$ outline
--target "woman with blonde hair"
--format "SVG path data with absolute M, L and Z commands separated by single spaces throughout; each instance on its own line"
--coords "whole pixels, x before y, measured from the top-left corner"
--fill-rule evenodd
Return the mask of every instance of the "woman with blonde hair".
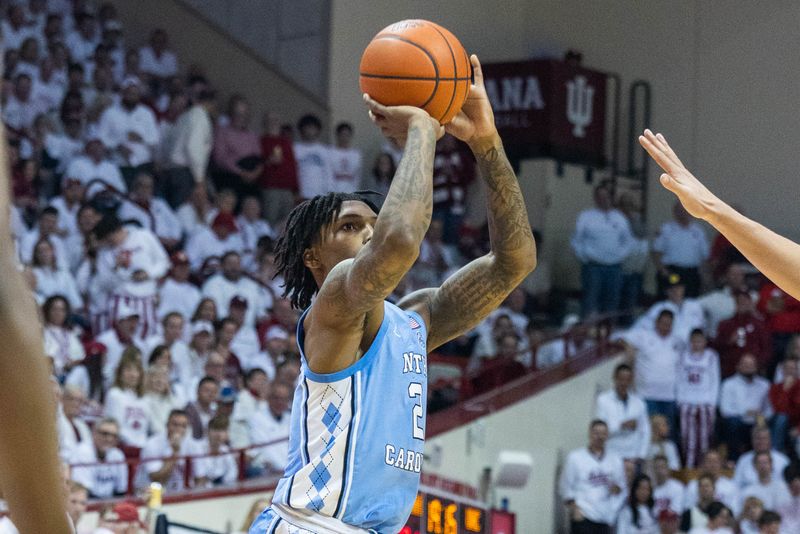
M 143 448 L 148 438 L 148 406 L 144 396 L 144 373 L 142 364 L 141 353 L 137 348 L 131 346 L 124 350 L 116 370 L 114 383 L 107 393 L 106 402 L 105 416 L 112 417 L 119 423 L 121 443 L 130 448 Z
M 159 432 L 166 427 L 169 415 L 172 410 L 182 408 L 186 403 L 182 396 L 174 391 L 170 384 L 168 367 L 161 365 L 153 365 L 148 368 L 145 377 L 145 391 L 144 398 L 147 405 L 147 415 L 150 429 L 154 432 Z
M 647 457 L 648 460 L 652 460 L 656 456 L 665 456 L 668 461 L 669 470 L 676 471 L 681 469 L 681 462 L 677 446 L 670 438 L 671 430 L 667 418 L 662 415 L 656 414 L 651 417 L 651 425 L 652 433 L 651 442 Z
M 754 496 L 749 496 L 744 500 L 742 512 L 739 518 L 739 530 L 740 534 L 759 534 L 760 531 L 758 523 L 760 518 L 764 511 L 764 504 L 760 499 Z

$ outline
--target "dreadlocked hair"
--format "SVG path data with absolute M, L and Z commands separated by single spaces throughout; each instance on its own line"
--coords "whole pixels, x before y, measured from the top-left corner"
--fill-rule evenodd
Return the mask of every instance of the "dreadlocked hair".
M 343 202 L 352 200 L 364 202 L 376 213 L 379 211 L 375 203 L 366 198 L 366 194 L 377 194 L 369 191 L 350 193 L 331 193 L 316 196 L 301 203 L 291 211 L 284 229 L 275 246 L 275 259 L 276 273 L 274 277 L 282 276 L 285 282 L 284 286 L 283 297 L 288 297 L 293 307 L 297 309 L 305 309 L 310 305 L 312 297 L 319 290 L 312 273 L 304 264 L 304 252 L 320 237 L 322 229 L 337 218 Z

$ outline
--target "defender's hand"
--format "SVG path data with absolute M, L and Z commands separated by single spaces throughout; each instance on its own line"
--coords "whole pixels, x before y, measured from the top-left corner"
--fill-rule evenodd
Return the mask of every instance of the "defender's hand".
M 638 138 L 641 145 L 665 172 L 660 178 L 661 185 L 676 195 L 686 210 L 694 217 L 706 220 L 712 215 L 712 207 L 720 200 L 695 177 L 689 172 L 671 148 L 662 134 L 655 134 L 648 129 Z
M 423 109 L 412 106 L 384 106 L 373 99 L 368 95 L 364 93 L 363 98 L 369 110 L 370 119 L 380 128 L 384 136 L 394 141 L 400 146 L 404 146 L 409 129 L 414 121 L 419 121 L 429 124 L 434 130 L 438 141 L 444 134 L 444 128 Z
M 445 127 L 445 131 L 468 144 L 479 139 L 488 137 L 496 134 L 493 111 L 485 89 L 481 65 L 477 56 L 473 54 L 470 59 L 473 68 L 474 80 L 466 100 L 460 112 Z

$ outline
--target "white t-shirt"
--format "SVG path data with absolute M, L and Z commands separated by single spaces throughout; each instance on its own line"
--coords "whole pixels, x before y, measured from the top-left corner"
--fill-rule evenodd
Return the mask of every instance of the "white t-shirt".
M 201 457 L 193 461 L 193 476 L 195 479 L 204 477 L 209 479 L 212 485 L 228 485 L 232 484 L 237 480 L 239 471 L 237 459 L 237 455 L 230 452 L 230 448 L 223 444 L 220 448 L 220 454 L 216 456 Z M 207 440 L 204 440 L 198 444 L 198 454 L 202 455 L 210 453 L 210 448 Z
M 85 351 L 76 331 L 61 327 L 50 325 L 44 326 L 44 338 L 45 354 L 53 357 L 56 371 L 56 374 L 60 374 L 65 366 L 69 363 L 85 359 Z
M 185 251 L 190 261 L 193 270 L 199 270 L 203 265 L 206 259 L 213 257 L 221 258 L 226 252 L 233 251 L 243 254 L 245 247 L 239 232 L 231 234 L 224 240 L 220 240 L 214 232 L 209 227 L 204 227 L 191 236 L 186 244 Z
M 172 312 L 178 312 L 183 316 L 185 321 L 189 321 L 194 313 L 201 299 L 201 294 L 199 289 L 194 285 L 188 282 L 178 282 L 171 278 L 167 278 L 159 289 L 159 305 L 157 310 L 157 314 L 160 319 Z
M 289 411 L 285 412 L 279 422 L 269 410 L 257 411 L 249 418 L 249 436 L 251 446 L 275 441 L 284 438 L 288 439 L 252 450 L 255 455 L 254 464 L 269 467 L 274 470 L 283 470 L 288 461 L 289 451 L 288 436 L 289 438 L 291 416 Z
M 715 350 L 706 348 L 700 355 L 688 350 L 683 351 L 679 359 L 676 386 L 676 401 L 680 404 L 707 405 L 714 406 L 718 404 L 720 380 L 720 374 L 719 357 Z
M 715 499 L 721 502 L 733 511 L 734 515 L 738 515 L 740 502 L 739 495 L 739 490 L 733 480 L 723 476 L 719 476 L 715 483 Z M 691 480 L 686 487 L 684 509 L 691 509 L 698 503 L 699 495 L 698 484 L 698 480 Z
M 160 433 L 149 438 L 141 454 L 142 460 L 168 457 L 172 456 L 173 452 L 166 433 Z M 185 459 L 180 459 L 176 463 L 165 486 L 165 491 L 172 492 L 185 489 L 185 475 L 186 463 Z M 146 462 L 142 462 L 136 477 L 136 488 L 143 488 L 149 485 L 150 481 L 149 474 L 160 470 L 163 466 L 163 460 L 152 460 Z M 198 455 L 198 445 L 191 437 L 189 431 L 180 446 L 178 455 L 182 457 Z
M 685 299 L 680 306 L 668 300 L 661 301 L 652 305 L 645 314 L 640 317 L 635 323 L 634 328 L 640 328 L 654 331 L 656 321 L 660 313 L 664 310 L 670 310 L 673 314 L 673 319 L 672 334 L 678 337 L 687 344 L 692 330 L 697 328 L 705 330 L 706 326 L 705 314 L 698 301 L 691 299 Z
M 595 413 L 595 418 L 605 421 L 608 426 L 609 438 L 606 444 L 607 450 L 625 459 L 645 459 L 648 450 L 651 435 L 649 419 L 646 406 L 643 400 L 637 395 L 629 393 L 626 401 L 622 401 L 613 388 L 602 393 L 597 397 Z M 622 423 L 629 420 L 634 420 L 638 423 L 635 430 L 622 429 Z
M 117 214 L 122 221 L 135 220 L 139 222 L 143 228 L 148 229 L 153 232 L 159 237 L 165 239 L 172 239 L 179 240 L 182 236 L 182 230 L 180 222 L 176 215 L 165 201 L 159 198 L 153 198 L 150 203 L 149 210 L 139 205 L 129 201 L 124 201 Z
M 177 56 L 172 51 L 168 50 L 163 51 L 161 55 L 157 56 L 153 49 L 149 46 L 140 48 L 139 53 L 140 61 L 139 65 L 142 72 L 154 75 L 161 78 L 173 76 L 178 72 Z
M 620 211 L 613 209 L 605 211 L 596 208 L 592 208 L 581 212 L 578 216 L 575 231 L 571 239 L 571 245 L 578 259 L 583 263 L 591 262 L 606 265 L 612 265 L 619 264 L 627 257 L 635 243 L 628 220 Z
M 618 513 L 626 498 L 626 483 L 623 462 L 621 458 L 607 451 L 602 457 L 597 457 L 586 448 L 582 448 L 571 451 L 566 460 L 559 484 L 559 493 L 563 501 L 573 500 L 583 515 L 591 521 L 613 525 Z M 613 484 L 617 486 L 623 490 L 617 495 L 611 494 L 610 488 Z
M 751 424 L 755 421 L 753 417 L 746 415 L 748 411 L 754 410 L 759 412 L 768 418 L 772 415 L 772 409 L 768 395 L 771 384 L 765 379 L 756 375 L 751 381 L 746 380 L 743 376 L 738 373 L 722 381 L 719 406 L 721 417 L 741 417 L 744 422 Z
M 84 467 L 73 467 L 71 475 L 72 479 L 84 485 L 94 497 L 105 498 L 111 497 L 116 493 L 123 493 L 127 491 L 128 481 L 128 469 L 126 464 L 105 465 L 114 462 L 121 462 L 125 460 L 124 454 L 118 448 L 112 448 L 107 451 L 104 462 L 99 464 L 97 453 L 93 442 L 89 441 L 76 447 L 70 461 L 70 465 L 83 464 L 98 464 Z
M 154 234 L 148 230 L 130 226 L 125 228 L 128 234 L 118 247 L 103 247 L 98 254 L 97 265 L 97 283 L 111 294 L 117 295 L 139 297 L 154 297 L 157 293 L 157 281 L 166 274 L 171 266 L 165 250 Z M 139 270 L 143 271 L 148 275 L 148 279 L 138 282 L 133 279 L 133 274 Z M 124 259 L 128 263 L 117 266 L 118 257 Z
M 664 401 L 675 401 L 676 372 L 678 359 L 684 345 L 682 340 L 673 335 L 662 337 L 656 331 L 633 328 L 620 336 L 637 349 L 635 365 L 635 381 L 637 393 L 647 400 Z
M 340 148 L 334 146 L 330 148 L 330 158 L 333 174 L 332 190 L 340 192 L 351 193 L 359 189 L 362 178 L 362 155 L 361 151 L 355 148 Z
M 67 166 L 64 176 L 67 178 L 73 178 L 79 180 L 85 186 L 94 180 L 99 180 L 123 193 L 127 193 L 127 187 L 121 174 L 118 167 L 109 160 L 103 160 L 98 163 L 86 156 L 78 156 L 71 161 Z M 87 193 L 91 196 L 93 189 Z
M 674 479 L 670 478 L 665 481 L 663 485 L 653 487 L 653 496 L 655 503 L 655 515 L 657 516 L 661 510 L 669 509 L 679 515 L 684 511 L 685 493 L 685 488 L 682 483 Z
M 34 267 L 32 270 L 36 279 L 36 283 L 35 292 L 38 302 L 43 303 L 48 298 L 55 295 L 60 295 L 66 298 L 71 308 L 74 312 L 83 309 L 83 301 L 79 293 L 76 282 L 69 270 L 62 268 L 54 269 L 43 267 Z
M 762 501 L 765 509 L 774 510 L 782 506 L 791 501 L 791 495 L 787 485 L 782 478 L 776 478 L 773 476 L 769 483 L 765 484 L 759 482 L 746 486 L 741 493 L 741 504 L 740 508 L 743 508 L 744 501 L 751 496 L 756 497 Z
M 202 295 L 214 299 L 219 317 L 227 317 L 230 301 L 236 296 L 247 300 L 247 309 L 243 322 L 244 326 L 255 326 L 257 319 L 266 313 L 267 303 L 264 292 L 260 286 L 252 280 L 243 276 L 236 281 L 229 280 L 220 273 L 213 276 L 204 283 L 202 290 Z
M 633 514 L 630 506 L 625 506 L 621 511 L 618 517 L 616 534 L 658 534 L 658 526 L 653 511 L 644 505 L 638 505 L 637 509 L 638 513 L 638 525 L 633 524 Z
M 115 148 L 122 145 L 128 148 L 132 152 L 126 161 L 121 159 L 116 163 L 122 165 L 136 166 L 153 161 L 153 150 L 159 141 L 159 132 L 153 110 L 142 104 L 138 104 L 133 110 L 129 111 L 120 105 L 110 107 L 101 116 L 98 126 L 98 133 L 106 147 Z M 127 137 L 130 132 L 136 133 L 141 137 L 142 141 L 132 141 Z
M 758 476 L 753 461 L 755 455 L 754 451 L 749 451 L 738 458 L 734 473 L 734 481 L 740 489 L 758 483 Z M 772 475 L 774 480 L 783 480 L 783 472 L 790 462 L 789 458 L 784 454 L 776 450 L 770 451 L 772 461 L 773 471 Z
M 319 142 L 309 142 L 298 141 L 293 144 L 294 153 L 297 164 L 299 193 L 302 198 L 311 198 L 317 195 L 325 194 L 333 190 L 333 183 L 334 179 L 329 147 Z
M 122 390 L 113 386 L 107 393 L 105 401 L 105 416 L 112 417 L 119 423 L 121 440 L 128 445 L 143 448 L 147 440 L 149 424 L 148 417 L 148 404 L 144 397 L 140 397 L 130 390 Z

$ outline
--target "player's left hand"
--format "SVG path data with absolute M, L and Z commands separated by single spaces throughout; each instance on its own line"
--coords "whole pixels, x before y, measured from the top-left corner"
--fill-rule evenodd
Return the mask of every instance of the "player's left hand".
M 473 54 L 470 58 L 473 70 L 474 80 L 466 100 L 461 110 L 445 127 L 446 132 L 468 144 L 476 140 L 491 136 L 496 134 L 493 111 L 485 88 L 481 65 L 477 56 Z

